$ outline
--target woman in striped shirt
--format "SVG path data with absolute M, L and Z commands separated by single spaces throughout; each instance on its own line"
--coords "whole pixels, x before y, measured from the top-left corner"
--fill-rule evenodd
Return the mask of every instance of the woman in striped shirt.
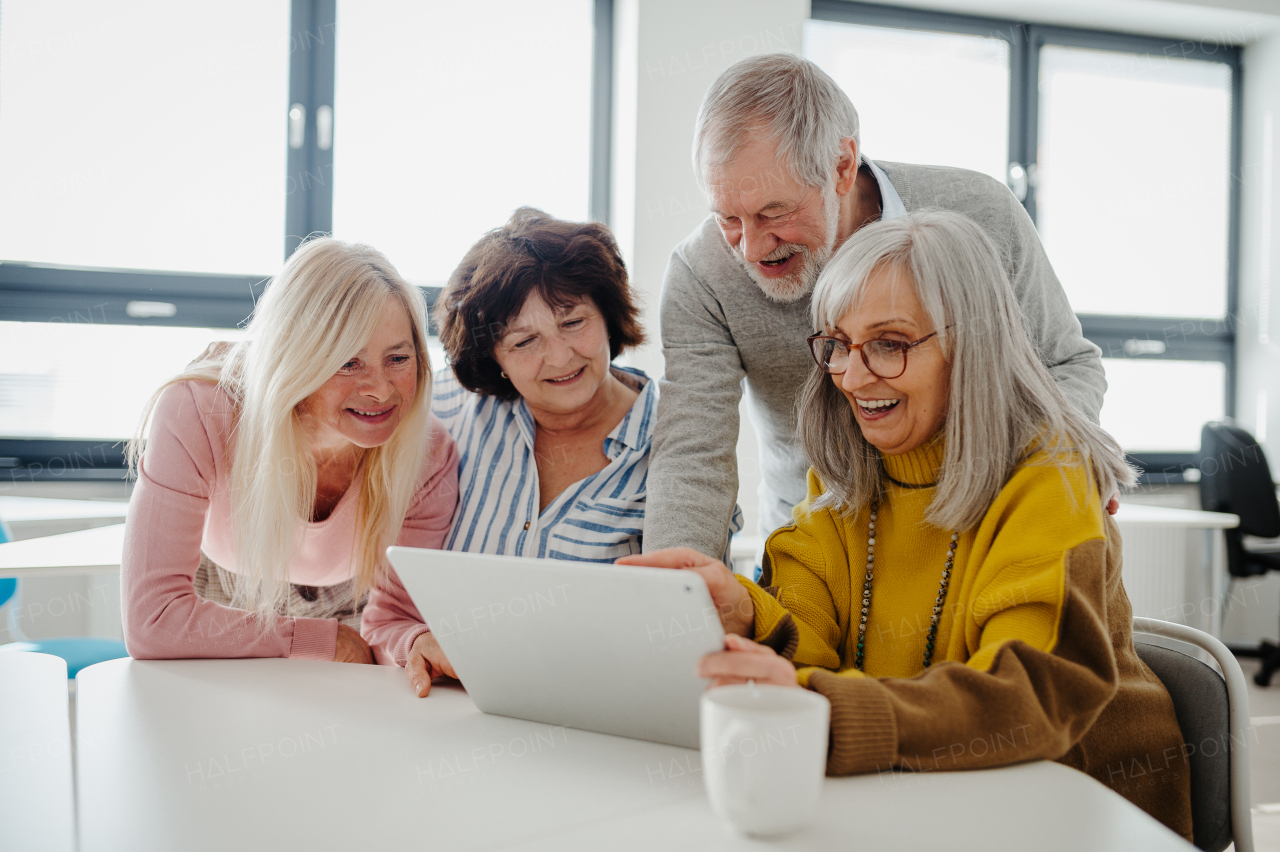
M 444 547 L 461 551 L 602 562 L 641 552 L 649 452 L 656 412 L 657 386 L 641 371 L 611 364 L 620 353 L 645 341 L 637 308 L 617 246 L 605 225 L 560 221 L 537 210 L 522 207 L 505 226 L 484 236 L 465 256 L 436 303 L 440 335 L 452 367 L 437 373 L 433 409 L 459 444 L 459 503 Z M 425 697 L 433 675 L 454 673 L 403 588 L 394 580 L 387 588 L 374 590 L 365 614 L 364 632 L 380 661 L 405 666 L 416 692 Z

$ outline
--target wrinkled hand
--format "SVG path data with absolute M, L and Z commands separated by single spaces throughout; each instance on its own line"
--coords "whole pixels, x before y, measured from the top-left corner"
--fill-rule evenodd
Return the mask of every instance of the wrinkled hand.
M 426 697 L 431 689 L 431 682 L 434 677 L 442 675 L 457 679 L 457 675 L 434 636 L 429 631 L 419 635 L 412 644 L 406 664 L 406 671 L 412 686 L 419 698 Z
M 798 687 L 795 668 L 792 663 L 777 654 L 770 648 L 736 635 L 726 635 L 725 650 L 706 655 L 698 662 L 697 676 L 712 680 L 711 687 L 745 683 L 751 681 L 761 684 Z
M 742 636 L 752 636 L 754 628 L 754 605 L 747 591 L 735 578 L 730 570 L 722 563 L 690 548 L 665 548 L 651 553 L 630 555 L 616 560 L 616 564 L 688 570 L 696 573 L 703 578 L 718 612 L 725 632 Z
M 346 625 L 340 623 L 338 629 L 334 660 L 335 662 L 373 664 L 374 660 L 370 647 L 357 631 Z
M 1114 515 L 1117 513 L 1119 506 L 1118 493 L 1114 493 L 1110 498 L 1106 505 L 1106 510 L 1110 515 Z

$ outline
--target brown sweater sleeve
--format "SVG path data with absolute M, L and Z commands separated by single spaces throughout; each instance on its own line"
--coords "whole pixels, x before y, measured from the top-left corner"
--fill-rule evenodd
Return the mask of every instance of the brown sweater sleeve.
M 1060 757 L 1082 738 L 1118 689 L 1118 674 L 1106 620 L 1106 540 L 1091 538 L 1066 552 L 1064 601 L 1057 643 L 1049 653 L 1012 638 L 999 645 L 986 669 L 954 661 L 938 663 L 913 679 L 873 679 L 852 671 L 849 676 L 819 670 L 811 673 L 807 685 L 831 700 L 831 746 L 827 773 L 839 775 L 900 767 L 918 770 L 981 768 L 1035 759 Z

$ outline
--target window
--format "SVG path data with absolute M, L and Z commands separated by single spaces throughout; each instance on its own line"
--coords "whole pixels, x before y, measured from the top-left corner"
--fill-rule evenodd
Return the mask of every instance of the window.
M 339 237 L 368 242 L 383 249 L 407 278 L 423 285 L 442 286 L 467 249 L 484 233 L 504 223 L 514 209 L 527 204 L 564 219 L 585 220 L 589 214 L 590 103 L 592 49 L 590 0 L 542 0 L 538 3 L 470 4 L 425 4 L 403 0 L 391 3 L 341 2 L 337 10 L 341 36 L 337 45 L 335 111 L 343 118 L 334 138 L 334 232 Z M 483 37 L 442 38 L 439 34 L 480 32 L 479 19 L 484 18 Z
M 1226 316 L 1231 158 L 1231 67 L 1225 64 L 1046 44 L 1040 51 L 1039 108 L 1036 201 L 1037 225 L 1048 253 L 1076 311 L 1088 314 L 1222 318 Z
M 133 436 L 144 403 L 164 379 L 178 372 L 212 341 L 236 338 L 266 280 L 308 233 L 327 232 L 379 246 L 415 284 L 439 287 L 470 244 L 525 203 L 576 219 L 606 216 L 612 22 L 610 0 L 553 0 L 535 5 L 503 0 L 483 4 L 349 3 L 332 0 L 227 0 L 215 9 L 151 0 L 72 0 L 52 5 L 35 0 L 5 0 L 0 6 L 0 469 L 4 479 L 120 477 L 123 439 Z
M 1174 475 L 1192 464 L 1203 422 L 1233 415 L 1234 387 L 1235 226 L 1239 135 L 1239 48 L 1036 25 L 835 0 L 814 0 L 805 35 L 805 52 L 841 84 L 859 110 L 869 157 L 970 168 L 1002 179 L 1027 208 L 1085 332 L 1102 349 L 1110 387 L 1100 419 L 1150 476 Z
M 216 16 L 200 5 L 146 2 L 6 0 L 0 10 L 0 204 L 0 260 L 56 265 L 242 274 L 268 274 L 281 263 L 285 199 L 279 188 L 286 150 L 279 137 L 281 107 L 288 97 L 288 0 L 237 0 L 221 4 Z
M 830 74 L 852 99 L 859 113 L 861 141 L 869 158 L 958 167 L 984 172 L 1003 182 L 1008 161 L 1009 44 L 998 37 L 906 30 L 814 20 L 807 23 L 804 36 L 805 54 Z
M 1199 445 L 1201 425 L 1205 422 L 1223 419 L 1226 409 L 1226 378 L 1224 365 L 1219 361 L 1127 358 L 1104 358 L 1108 387 L 1101 415 L 1101 423 L 1129 452 L 1138 454 L 1175 453 Z

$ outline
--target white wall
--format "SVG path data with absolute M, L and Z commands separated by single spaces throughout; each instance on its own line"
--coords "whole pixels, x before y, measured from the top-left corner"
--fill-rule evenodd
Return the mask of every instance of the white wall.
M 1274 34 L 1246 47 L 1244 53 L 1242 126 L 1239 297 L 1237 312 L 1237 421 L 1254 433 L 1268 454 L 1273 476 L 1280 475 L 1280 303 L 1280 183 L 1280 34 Z M 1273 573 L 1265 577 L 1234 582 L 1223 628 L 1223 640 L 1244 644 L 1255 644 L 1261 636 L 1275 638 L 1280 592 L 1280 574 Z
M 664 270 L 673 247 L 682 240 L 708 215 L 705 200 L 696 184 L 691 165 L 692 130 L 704 92 L 719 73 L 745 56 L 782 50 L 800 53 L 803 24 L 810 14 L 807 0 L 621 0 L 615 6 L 615 64 L 613 176 L 611 220 L 635 285 L 645 299 L 645 322 L 653 343 L 624 360 L 657 376 L 664 371 L 659 346 L 658 306 Z M 739 443 L 740 495 L 748 533 L 756 529 L 757 506 L 755 492 L 759 479 L 755 438 L 743 409 L 743 436 Z
M 1274 466 L 1280 463 L 1280 308 L 1276 286 L 1280 279 L 1280 167 L 1280 34 L 1272 35 L 1247 47 L 1244 51 L 1240 237 L 1239 291 L 1237 337 L 1238 378 L 1236 404 L 1237 419 L 1263 443 Z

